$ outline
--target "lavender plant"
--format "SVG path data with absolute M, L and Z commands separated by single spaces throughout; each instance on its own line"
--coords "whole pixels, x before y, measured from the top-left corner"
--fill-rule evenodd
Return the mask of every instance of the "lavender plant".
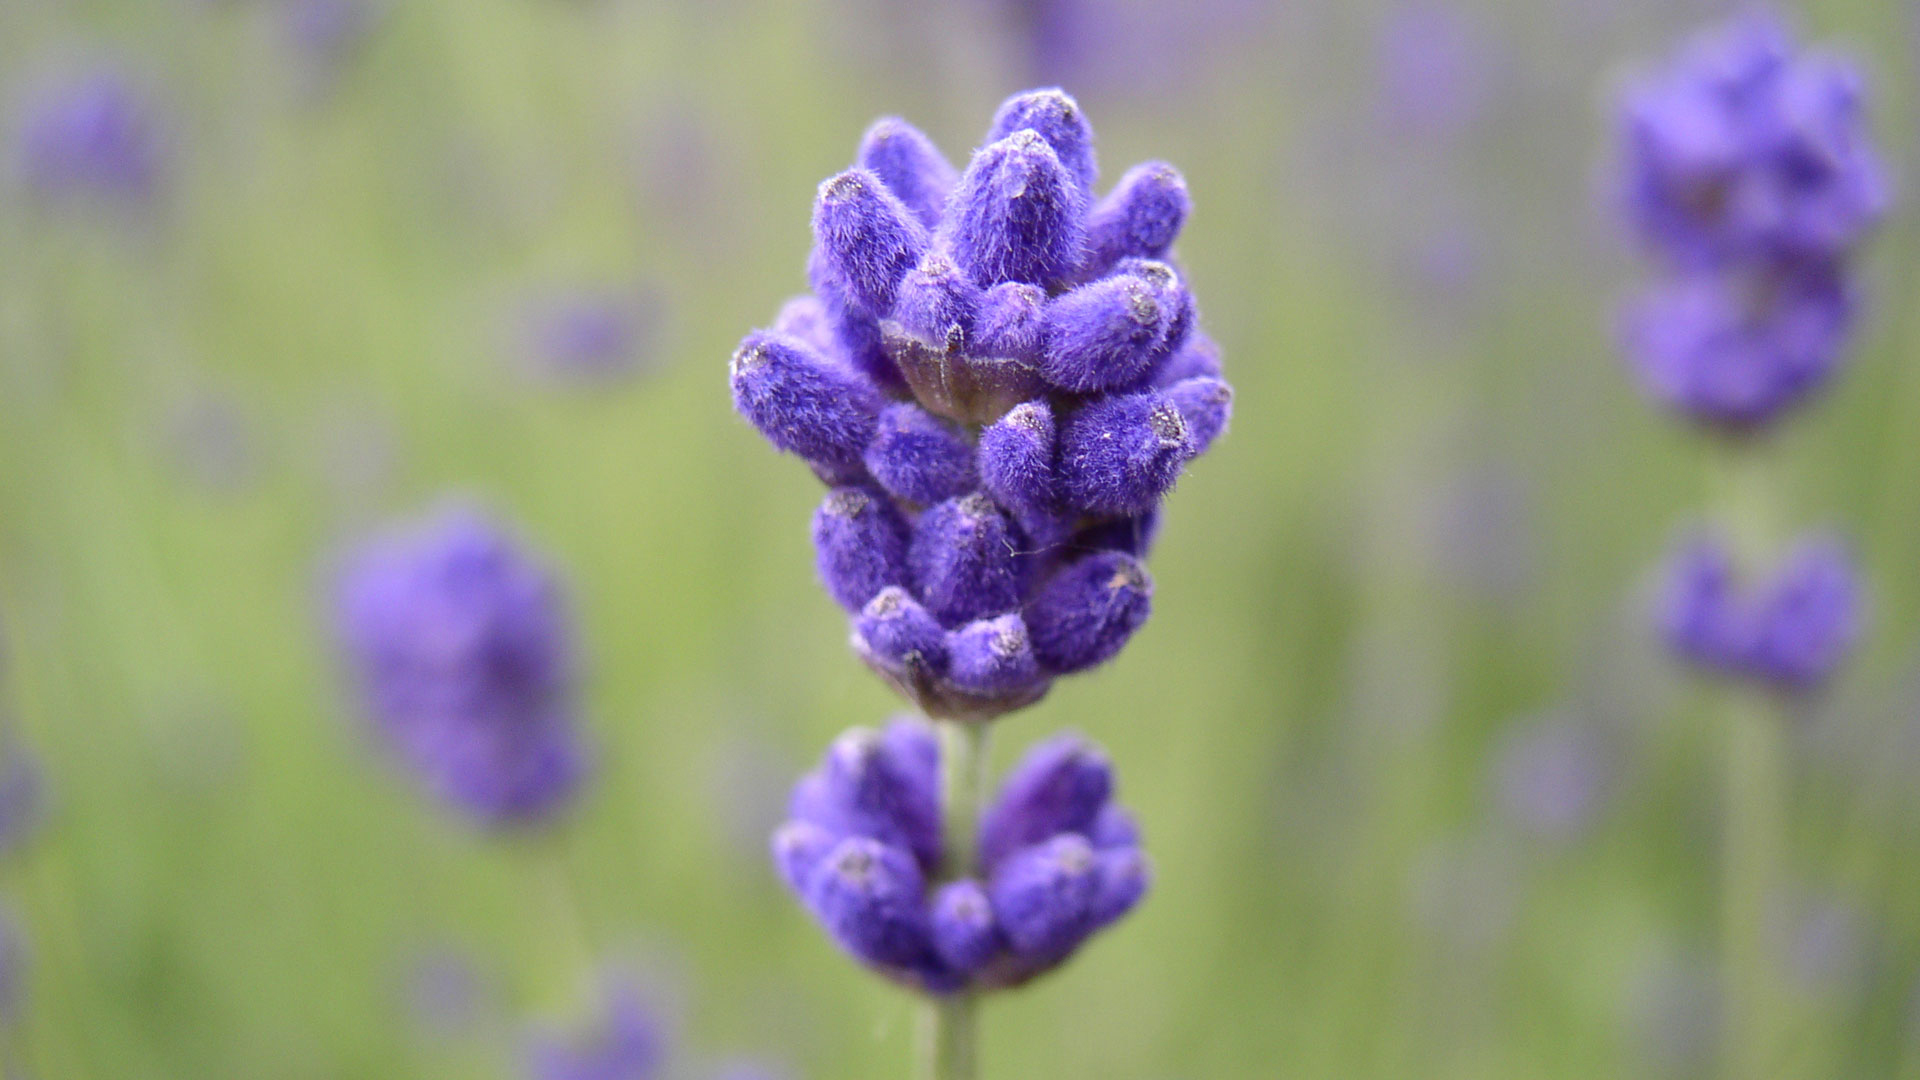
M 1660 626 L 1672 654 L 1727 683 L 1728 795 L 1723 926 L 1727 983 L 1726 1065 L 1734 1076 L 1764 1075 L 1776 1069 L 1782 1046 L 1777 974 L 1767 956 L 1765 903 L 1776 891 L 1785 706 L 1826 683 L 1860 636 L 1863 602 L 1852 555 L 1836 536 L 1809 535 L 1781 556 L 1768 437 L 1833 381 L 1858 314 L 1855 254 L 1888 203 L 1888 186 L 1866 129 L 1862 75 L 1844 59 L 1801 50 L 1777 17 L 1756 11 L 1689 42 L 1667 67 L 1633 89 L 1623 106 L 1623 198 L 1633 230 L 1663 273 L 1628 310 L 1623 341 L 1647 393 L 1711 436 L 1722 463 L 1720 521 L 1689 535 L 1669 562 Z
M 735 407 L 779 449 L 800 457 L 829 489 L 812 523 L 819 575 L 830 596 L 850 613 L 855 654 L 928 718 L 845 734 L 797 788 L 773 849 L 782 876 L 840 945 L 862 962 L 931 999 L 923 1071 L 938 1079 L 974 1076 L 974 998 L 1049 972 L 1144 895 L 1150 875 L 1132 818 L 1111 802 L 1112 771 L 1098 751 L 1070 735 L 1037 747 L 983 810 L 985 737 L 992 719 L 1041 700 L 1055 679 L 1111 660 L 1149 616 L 1153 586 L 1145 566 L 1163 496 L 1227 426 L 1233 397 L 1170 249 L 1191 207 L 1183 178 L 1166 163 L 1139 164 L 1098 197 L 1093 133 L 1077 102 L 1056 88 L 1010 97 L 964 171 L 955 171 L 923 133 L 892 117 L 869 128 L 852 168 L 822 183 L 815 206 L 809 293 L 788 302 L 770 328 L 747 335 L 729 368 Z

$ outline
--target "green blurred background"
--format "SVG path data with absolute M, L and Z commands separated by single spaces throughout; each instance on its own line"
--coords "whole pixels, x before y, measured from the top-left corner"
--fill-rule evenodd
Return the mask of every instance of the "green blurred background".
M 811 196 L 877 114 L 905 114 L 962 161 L 1002 96 L 1056 76 L 1089 108 L 1108 178 L 1145 156 L 1178 163 L 1198 207 L 1178 249 L 1239 393 L 1233 431 L 1173 495 L 1155 559 L 1156 614 L 1122 657 L 997 729 L 996 761 L 1065 726 L 1109 748 L 1158 866 L 1149 902 L 1060 973 L 985 1009 L 990 1077 L 1688 1077 L 1712 1071 L 1720 769 L 1710 698 L 1664 667 L 1642 629 L 1648 570 L 1707 495 L 1706 448 L 1638 397 L 1611 344 L 1611 311 L 1638 272 L 1598 199 L 1613 81 L 1722 6 L 1637 0 L 1422 1 L 1441 21 L 1406 28 L 1396 0 L 1094 5 L 1099 31 L 1072 61 L 1037 68 L 1006 5 L 885 1 L 389 0 L 343 42 L 316 52 L 287 27 L 289 0 L 9 0 L 0 10 L 0 81 L 10 125 L 45 77 L 107 63 L 146 94 L 165 138 L 164 180 L 143 207 L 39 207 L 10 173 L 0 210 L 0 607 L 10 754 L 32 753 L 47 783 L 41 821 L 0 867 L 27 961 L 8 1052 L 34 1078 L 510 1077 L 521 1024 L 581 1011 L 575 952 L 552 914 L 553 863 L 569 877 L 592 950 L 642 969 L 679 1017 L 675 1076 L 745 1053 L 814 1079 L 905 1076 L 913 1013 L 908 998 L 847 963 L 774 881 L 763 847 L 788 785 L 839 731 L 897 708 L 846 649 L 844 618 L 814 583 L 806 527 L 818 485 L 731 414 L 723 369 L 735 341 L 802 286 Z M 1872 633 L 1843 680 L 1794 722 L 1787 869 L 1772 942 L 1791 985 L 1792 1076 L 1920 1077 L 1920 480 L 1917 235 L 1903 203 L 1862 268 L 1874 300 L 1847 378 L 1775 446 L 1791 521 L 1839 524 L 1857 539 L 1873 588 Z M 337 682 L 318 611 L 322 565 L 339 544 L 454 491 L 483 497 L 565 570 L 582 621 L 597 776 L 552 849 L 486 840 L 427 803 L 371 747 Z M 1797 10 L 1806 31 L 1850 46 L 1872 70 L 1876 128 L 1896 175 L 1912 175 L 1917 9 L 1891 0 L 1830 0 Z M 519 311 L 577 289 L 617 297 L 638 322 L 625 367 L 584 377 L 529 364 Z M 478 986 L 463 1018 L 422 1017 L 421 965 L 451 965 Z

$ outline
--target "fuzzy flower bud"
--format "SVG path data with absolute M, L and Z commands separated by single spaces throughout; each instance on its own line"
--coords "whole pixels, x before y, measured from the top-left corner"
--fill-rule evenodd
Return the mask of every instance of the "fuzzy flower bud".
M 1026 617 L 1036 656 L 1047 670 L 1060 675 L 1084 670 L 1110 660 L 1147 618 L 1151 607 L 1152 581 L 1139 561 L 1123 552 L 1109 551 L 1086 556 L 1057 573 L 1027 608 Z
M 1817 537 L 1801 542 L 1766 580 L 1747 586 L 1723 544 L 1711 534 L 1691 537 L 1670 561 L 1660 615 L 1664 636 L 1676 656 L 1709 671 L 1755 681 L 1785 691 L 1815 690 L 1837 669 L 1857 640 L 1863 619 L 1859 585 L 1847 548 L 1831 538 Z
M 1120 515 L 1141 513 L 1152 508 L 1174 484 L 1195 448 L 1182 412 L 1164 396 L 1151 391 L 1096 400 L 1067 418 L 1061 428 L 1059 448 L 1061 495 L 1067 504 L 1088 513 Z
M 926 135 L 899 117 L 886 117 L 874 123 L 864 135 L 858 153 L 857 165 L 877 176 L 897 199 L 911 210 L 927 230 L 936 227 L 957 177 L 955 170 Z
M 858 488 L 846 487 L 832 490 L 815 513 L 813 531 L 819 577 L 831 596 L 851 613 L 862 610 L 884 587 L 905 583 L 908 526 L 890 501 L 882 495 Z
M 955 190 L 944 229 L 956 262 L 983 288 L 1012 280 L 1046 286 L 1069 277 L 1082 262 L 1086 192 L 1042 137 L 1030 130 L 1018 130 L 976 152 Z
M 826 475 L 851 478 L 860 475 L 865 447 L 872 441 L 882 400 L 871 384 L 853 372 L 836 364 L 800 339 L 766 332 L 750 334 L 733 356 L 730 370 L 735 407 L 781 450 L 794 453 Z

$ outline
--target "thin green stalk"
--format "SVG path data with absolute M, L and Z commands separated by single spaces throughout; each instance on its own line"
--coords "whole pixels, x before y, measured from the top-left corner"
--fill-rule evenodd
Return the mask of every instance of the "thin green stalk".
M 975 869 L 977 825 L 985 793 L 988 758 L 988 725 L 940 719 L 936 723 L 942 743 L 942 792 L 944 831 L 944 857 L 939 879 L 945 881 L 967 876 Z M 929 998 L 922 1015 L 918 1052 L 920 1080 L 974 1080 L 978 1075 L 977 995 L 969 991 Z
M 1735 684 L 1721 689 L 1725 778 L 1721 923 L 1723 1027 L 1722 1065 L 1729 1080 L 1749 1080 L 1778 1074 L 1792 1033 L 1776 950 L 1770 945 L 1770 907 L 1780 897 L 1785 841 L 1787 716 L 1776 698 L 1756 686 Z M 1768 444 L 1742 441 L 1721 446 L 1717 486 L 1721 521 L 1737 565 L 1750 573 L 1768 566 L 1777 552 L 1776 499 Z

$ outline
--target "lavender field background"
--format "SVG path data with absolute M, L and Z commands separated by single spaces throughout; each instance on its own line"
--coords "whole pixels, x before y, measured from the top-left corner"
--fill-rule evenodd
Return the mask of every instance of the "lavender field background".
M 1619 81 L 1733 6 L 1694 0 L 1222 0 L 1177 4 L 918 0 L 10 0 L 0 30 L 0 905 L 15 939 L 0 955 L 0 1065 L 33 1079 L 519 1077 L 522 1032 L 588 1012 L 585 965 L 636 971 L 675 1047 L 661 1077 L 718 1077 L 736 1059 L 807 1079 L 901 1077 L 913 1024 L 906 996 L 845 962 L 780 887 L 765 853 L 789 786 L 837 732 L 899 709 L 847 650 L 845 619 L 814 583 L 807 524 L 818 489 L 732 413 L 724 366 L 738 339 L 804 286 L 810 200 L 879 114 L 905 115 L 960 159 L 1007 93 L 1058 82 L 1087 108 L 1108 180 L 1145 157 L 1178 163 L 1196 206 L 1177 250 L 1238 392 L 1233 428 L 1175 491 L 1153 564 L 1156 614 L 1123 656 L 995 732 L 998 763 L 1058 727 L 1082 730 L 1109 750 L 1156 866 L 1143 906 L 1059 973 L 985 1007 L 987 1076 L 1114 1079 L 1699 1077 L 1717 1072 L 1722 771 L 1711 696 L 1662 657 L 1648 615 L 1653 571 L 1709 485 L 1709 447 L 1637 391 L 1613 332 L 1638 269 L 1605 186 Z M 1895 182 L 1892 210 L 1859 267 L 1868 302 L 1844 378 L 1775 443 L 1789 516 L 1854 538 L 1871 602 L 1859 655 L 1792 723 L 1782 888 L 1766 899 L 1795 1077 L 1920 1077 L 1920 210 L 1914 189 L 1920 8 L 1903 0 L 1833 0 L 1784 8 L 1806 36 L 1851 51 L 1871 77 L 1873 128 Z M 343 544 L 453 494 L 494 507 L 560 568 L 579 614 L 593 774 L 564 827 L 544 839 L 483 837 L 423 798 L 366 734 L 327 640 L 324 575 Z M 120 151 L 77 172 L 36 163 L 35 118 L 75 93 L 120 103 L 90 115 Z

